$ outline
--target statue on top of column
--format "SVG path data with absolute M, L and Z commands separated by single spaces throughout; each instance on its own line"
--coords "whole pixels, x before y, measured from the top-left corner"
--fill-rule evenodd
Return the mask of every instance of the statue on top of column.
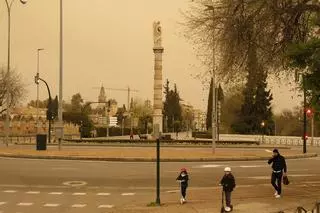
M 154 40 L 154 45 L 155 49 L 157 47 L 162 47 L 162 37 L 161 39 L 162 30 L 160 25 L 160 21 L 156 21 L 153 23 L 154 33 L 153 32 Z

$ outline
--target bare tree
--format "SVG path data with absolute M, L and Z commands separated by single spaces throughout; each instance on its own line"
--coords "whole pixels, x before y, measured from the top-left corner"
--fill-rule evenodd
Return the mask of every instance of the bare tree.
M 26 91 L 25 86 L 22 81 L 21 78 L 20 73 L 19 75 L 16 71 L 12 70 L 8 73 L 6 69 L 0 67 L 0 114 L 2 114 L 7 110 L 8 104 L 6 103 L 10 103 L 9 104 L 10 109 L 23 100 L 23 96 L 25 95 Z
M 304 41 L 315 35 L 314 26 L 314 21 L 319 22 L 320 2 L 316 0 L 216 0 L 214 13 L 210 10 L 205 10 L 206 4 L 210 4 L 211 1 L 199 0 L 194 2 L 188 11 L 182 12 L 186 22 L 182 23 L 185 28 L 185 37 L 196 44 L 199 54 L 204 63 L 211 66 L 211 59 L 213 39 L 213 32 L 215 40 L 216 48 L 220 57 L 220 65 L 217 73 L 221 80 L 225 82 L 236 82 L 243 81 L 248 72 L 247 67 L 250 54 L 254 46 L 258 63 L 261 66 L 270 74 L 278 75 L 282 71 L 286 69 L 286 50 L 292 43 Z

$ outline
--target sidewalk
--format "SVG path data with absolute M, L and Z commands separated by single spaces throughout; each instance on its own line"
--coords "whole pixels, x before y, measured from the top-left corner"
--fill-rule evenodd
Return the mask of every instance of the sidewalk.
M 154 161 L 156 156 L 156 151 L 155 147 L 79 147 L 64 146 L 60 152 L 57 147 L 48 147 L 48 150 L 44 151 L 36 151 L 34 146 L 24 146 L 12 145 L 6 148 L 3 144 L 0 148 L 0 157 L 14 157 L 37 158 L 62 159 L 79 160 L 93 160 L 116 161 Z M 264 160 L 270 158 L 273 149 L 228 148 L 217 148 L 214 155 L 211 148 L 177 148 L 161 147 L 161 161 L 221 161 L 244 160 Z M 288 149 L 280 149 L 280 151 L 287 159 L 294 158 L 313 157 L 317 155 L 312 153 L 305 155 L 301 154 L 301 151 Z
M 232 202 L 234 206 L 233 213 L 277 213 L 280 211 L 284 211 L 284 213 L 294 213 L 298 206 L 302 206 L 310 210 L 312 209 L 320 194 L 316 189 L 302 189 L 294 185 L 286 187 L 285 186 L 283 198 L 279 199 L 274 198 L 273 194 L 274 192 L 270 184 L 265 184 L 265 186 L 257 186 L 259 187 L 252 186 L 236 188 L 232 195 Z M 209 189 L 202 189 L 200 190 L 191 188 L 188 192 L 188 202 L 183 205 L 179 204 L 179 192 L 171 193 L 162 193 L 160 198 L 163 205 L 160 207 L 149 207 L 145 204 L 140 204 L 128 206 L 124 208 L 119 208 L 116 212 L 122 213 L 126 212 L 135 213 L 189 213 L 219 213 L 221 206 L 221 190 L 217 187 Z

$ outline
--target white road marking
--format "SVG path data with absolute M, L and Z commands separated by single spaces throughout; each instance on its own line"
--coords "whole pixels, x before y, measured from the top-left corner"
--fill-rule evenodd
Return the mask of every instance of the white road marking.
M 0 202 L 0 206 L 6 204 L 8 202 Z
M 87 182 L 83 181 L 66 181 L 68 182 L 63 182 L 63 185 L 70 186 L 75 186 L 73 187 L 78 186 L 82 186 L 87 185 Z
M 272 177 L 270 176 L 257 176 L 253 177 L 246 177 L 244 178 L 252 179 L 265 180 L 269 179 Z
M 98 208 L 113 208 L 115 206 L 113 205 L 99 205 Z
M 320 184 L 320 181 L 306 181 L 302 183 L 311 184 Z
M 271 178 L 271 176 L 254 176 L 252 177 L 238 177 L 240 178 L 244 178 L 242 179 L 246 178 L 251 179 L 263 180 L 267 180 Z M 316 176 L 318 175 L 312 174 L 289 174 L 289 178 L 292 177 L 309 177 Z
M 6 193 L 16 193 L 18 191 L 14 190 L 6 190 L 2 192 Z
M 61 205 L 59 204 L 54 204 L 49 203 L 45 204 L 42 206 L 47 207 L 57 207 Z
M 123 193 L 120 195 L 125 196 L 132 196 L 136 194 L 134 193 Z
M 215 168 L 222 167 L 225 165 L 216 165 L 212 164 L 214 165 L 210 164 L 212 165 L 208 164 L 210 165 L 202 165 L 198 167 L 199 169 L 199 167 L 202 168 Z
M 242 168 L 256 168 L 265 167 L 267 166 L 259 165 L 243 165 L 239 167 Z
M 289 179 L 291 175 L 291 177 L 309 177 L 316 176 L 318 175 L 312 174 L 300 174 L 302 175 L 298 174 L 289 174 Z
M 32 206 L 34 204 L 32 203 L 19 203 L 16 205 L 21 206 Z
M 165 192 L 169 193 L 176 193 L 180 191 L 181 190 L 170 190 Z
M 51 195 L 62 195 L 64 193 L 62 192 L 51 192 L 47 194 Z
M 75 208 L 82 208 L 86 206 L 88 204 L 74 204 L 70 207 Z
M 70 170 L 79 170 L 77 168 L 65 167 L 57 167 L 55 168 L 51 168 L 51 170 L 67 170 L 65 171 Z
M 87 194 L 88 193 L 74 193 L 71 195 L 79 196 L 83 196 Z
M 29 191 L 27 192 L 25 193 L 27 194 L 40 194 L 40 191 Z
M 109 196 L 111 194 L 109 193 L 97 193 L 98 196 Z

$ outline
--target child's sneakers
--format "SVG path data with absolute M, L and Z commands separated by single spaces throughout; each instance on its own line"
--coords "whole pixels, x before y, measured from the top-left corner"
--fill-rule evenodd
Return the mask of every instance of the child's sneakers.
M 277 196 L 278 194 L 277 190 L 274 194 L 274 196 Z
M 226 208 L 225 206 L 225 211 L 228 212 L 232 211 L 231 210 L 231 208 L 227 206 Z
M 180 202 L 181 205 L 184 204 L 184 199 L 182 198 L 181 197 Z
M 181 198 L 180 201 L 181 205 L 182 204 L 186 203 L 186 199 L 185 198 Z
M 278 199 L 282 197 L 280 195 L 276 195 L 276 196 L 274 197 Z

